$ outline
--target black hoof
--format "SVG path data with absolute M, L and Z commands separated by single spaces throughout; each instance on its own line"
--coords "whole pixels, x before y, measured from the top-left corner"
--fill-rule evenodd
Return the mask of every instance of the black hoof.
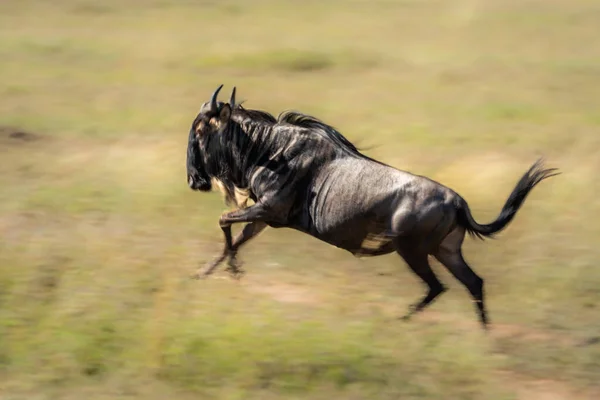
M 241 279 L 242 276 L 245 275 L 245 271 L 240 267 L 244 264 L 239 261 L 235 258 L 233 257 L 229 260 L 228 264 L 228 268 L 226 270 L 230 275 L 233 278 L 237 280 Z
M 206 273 L 200 272 L 196 272 L 190 275 L 190 279 L 195 280 L 201 280 L 205 279 L 208 275 Z

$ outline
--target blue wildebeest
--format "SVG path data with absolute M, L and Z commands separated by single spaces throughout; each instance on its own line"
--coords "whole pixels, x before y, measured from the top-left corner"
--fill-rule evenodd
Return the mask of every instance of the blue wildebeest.
M 190 129 L 187 153 L 187 178 L 190 189 L 209 192 L 214 184 L 223 192 L 227 203 L 235 205 L 236 209 L 221 216 L 219 222 L 225 241 L 224 251 L 216 258 L 193 276 L 198 278 L 211 274 L 219 264 L 228 258 L 229 270 L 234 275 L 241 273 L 236 257 L 239 247 L 267 227 L 296 229 L 358 256 L 377 256 L 396 251 L 427 285 L 429 290 L 422 300 L 411 306 L 404 319 L 423 309 L 445 290 L 429 265 L 428 255 L 435 257 L 468 289 L 476 304 L 479 318 L 485 328 L 488 322 L 484 300 L 483 280 L 465 262 L 461 249 L 466 232 L 480 238 L 493 236 L 509 224 L 534 186 L 544 179 L 557 174 L 555 169 L 544 169 L 540 159 L 524 174 L 508 198 L 498 218 L 489 224 L 480 224 L 474 220 L 466 201 L 454 191 L 428 178 L 396 169 L 363 154 L 341 134 L 332 127 L 313 117 L 296 112 L 284 112 L 277 118 L 265 112 L 247 109 L 235 104 L 235 87 L 228 104 L 216 100 L 222 84 L 214 93 L 210 101 L 203 104 Z M 235 223 L 246 223 L 241 233 L 232 239 L 231 226 Z

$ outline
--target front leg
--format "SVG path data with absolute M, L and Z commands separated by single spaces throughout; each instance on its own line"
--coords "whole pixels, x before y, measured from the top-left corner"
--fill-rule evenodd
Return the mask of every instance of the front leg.
M 231 225 L 226 227 L 221 227 L 223 231 L 225 238 L 225 245 L 223 251 L 209 263 L 204 267 L 197 270 L 191 277 L 195 279 L 199 279 L 207 276 L 213 273 L 216 268 L 229 256 L 230 260 L 230 265 L 235 262 L 235 255 L 233 252 L 233 247 L 231 229 Z M 236 265 L 233 269 L 239 269 Z
M 237 260 L 236 256 L 239 249 L 243 244 L 259 234 L 261 232 L 268 226 L 264 221 L 255 221 L 245 225 L 241 233 L 234 239 L 229 252 L 228 268 L 227 269 L 234 278 L 239 279 L 243 275 L 243 271 L 241 269 L 241 263 Z M 227 252 L 227 249 L 223 250 Z
M 216 268 L 229 256 L 229 268 L 232 273 L 239 276 L 239 266 L 235 258 L 237 251 L 241 246 L 264 230 L 267 226 L 266 220 L 273 218 L 271 213 L 261 204 L 256 204 L 246 209 L 238 210 L 223 214 L 220 218 L 219 223 L 225 238 L 225 246 L 223 252 L 205 267 L 198 270 L 192 277 L 198 279 L 213 273 Z M 242 223 L 248 222 L 240 234 L 232 241 L 231 226 L 234 223 Z

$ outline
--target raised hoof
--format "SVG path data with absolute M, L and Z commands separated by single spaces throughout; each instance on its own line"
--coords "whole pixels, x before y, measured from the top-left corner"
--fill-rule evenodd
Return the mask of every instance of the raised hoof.
M 238 280 L 242 278 L 245 274 L 246 272 L 241 268 L 242 264 L 243 263 L 239 262 L 236 258 L 231 258 L 228 263 L 228 267 L 226 270 L 230 275 L 233 279 Z
M 205 279 L 214 272 L 215 267 L 213 263 L 203 268 L 198 269 L 195 273 L 191 274 L 190 278 L 196 280 L 201 280 Z
M 190 275 L 190 279 L 195 280 L 200 280 L 205 279 L 207 275 L 201 272 L 196 272 Z
M 403 316 L 398 319 L 401 319 L 403 321 L 408 321 L 419 311 L 418 306 L 418 304 L 413 304 L 408 307 L 408 313 Z

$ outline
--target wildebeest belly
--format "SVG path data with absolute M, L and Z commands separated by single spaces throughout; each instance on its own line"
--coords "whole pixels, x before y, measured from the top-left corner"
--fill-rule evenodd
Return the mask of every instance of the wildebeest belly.
M 360 218 L 348 221 L 326 231 L 322 231 L 314 230 L 310 233 L 317 238 L 337 247 L 348 251 L 358 257 L 363 257 L 381 255 L 394 251 L 393 241 L 394 237 L 387 226 L 381 221 L 374 219 Z

